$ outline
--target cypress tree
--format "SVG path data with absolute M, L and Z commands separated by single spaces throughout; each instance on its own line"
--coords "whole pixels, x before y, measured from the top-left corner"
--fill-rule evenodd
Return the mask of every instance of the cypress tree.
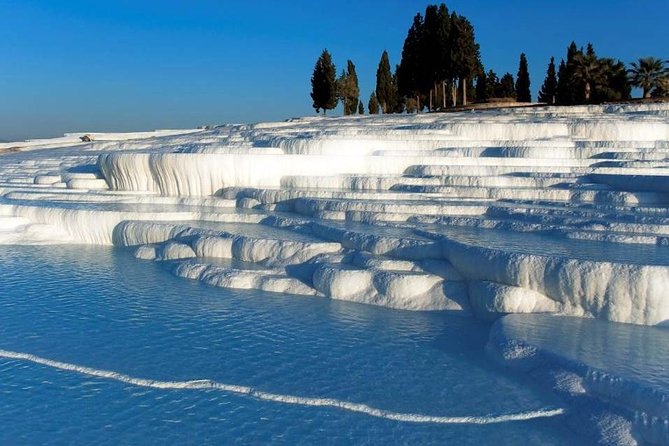
M 486 76 L 486 90 L 488 98 L 496 98 L 500 97 L 499 86 L 499 80 L 497 74 L 493 70 L 489 70 Z
M 329 53 L 325 48 L 315 65 L 311 80 L 312 88 L 311 97 L 313 101 L 313 106 L 318 114 L 322 108 L 325 116 L 327 110 L 336 108 L 337 102 L 337 91 L 336 70 Z
M 569 83 L 568 74 L 565 61 L 562 59 L 558 71 L 558 82 L 556 94 L 556 105 L 570 105 L 571 93 L 569 89 Z
M 427 5 L 425 12 L 423 27 L 422 41 L 420 47 L 422 54 L 422 62 L 419 68 L 420 72 L 421 88 L 429 97 L 429 106 L 430 110 L 434 109 L 435 101 L 433 99 L 436 88 L 436 82 L 438 77 L 440 57 L 441 51 L 439 39 L 439 30 L 440 26 L 438 6 L 434 5 Z
M 437 56 L 437 73 L 436 82 L 441 84 L 442 107 L 446 109 L 446 87 L 447 81 L 453 77 L 453 66 L 449 44 L 451 29 L 450 15 L 446 6 L 443 2 L 439 7 L 437 18 L 438 23 L 435 36 L 437 41 L 438 51 Z
M 355 66 L 351 60 L 347 60 L 347 69 L 341 76 L 338 81 L 338 97 L 343 101 L 344 115 L 351 115 L 356 113 L 359 100 L 359 92 L 358 79 Z
M 379 113 L 379 105 L 377 97 L 375 92 L 372 92 L 368 103 L 368 111 L 370 115 L 377 114 Z
M 547 70 L 546 77 L 539 93 L 538 101 L 551 105 L 555 105 L 556 101 L 558 85 L 554 60 L 554 57 L 551 57 Z
M 398 94 L 407 98 L 415 98 L 416 105 L 420 103 L 421 92 L 421 80 L 419 77 L 419 72 L 422 62 L 422 58 L 423 22 L 422 14 L 416 14 L 411 27 L 404 42 L 401 59 L 397 72 L 397 80 Z M 419 111 L 421 107 L 417 105 Z
M 519 68 L 517 75 L 517 78 L 515 86 L 516 94 L 518 102 L 531 102 L 530 81 L 527 59 L 525 54 L 521 53 L 520 57 Z
M 450 30 L 448 38 L 448 44 L 449 52 L 448 59 L 451 64 L 450 76 L 451 96 L 451 104 L 454 108 L 457 104 L 457 81 L 462 63 L 463 58 L 462 25 L 459 20 L 459 16 L 454 12 L 452 12 L 449 20 L 450 26 Z
M 391 111 L 394 113 L 403 113 L 405 106 L 405 100 L 399 95 L 398 90 L 398 75 L 399 67 L 400 66 L 396 65 L 395 70 L 392 77 L 391 100 Z
M 507 98 L 515 98 L 516 96 L 514 81 L 513 77 L 511 73 L 506 73 L 500 80 L 499 87 L 500 97 Z
M 364 115 L 364 107 L 362 101 L 359 101 L 358 104 L 358 114 L 360 115 Z
M 561 63 L 558 73 L 557 104 L 562 105 L 572 105 L 585 102 L 583 91 L 584 87 L 583 82 L 575 78 L 576 65 L 575 60 L 580 53 L 581 57 L 584 53 L 578 49 L 575 42 L 572 41 L 567 50 L 567 59 Z
M 351 114 L 355 114 L 356 105 L 359 101 L 360 92 L 357 73 L 354 63 L 350 59 L 347 62 L 347 71 L 349 90 L 349 98 L 351 106 Z
M 384 114 L 390 113 L 393 107 L 394 91 L 393 82 L 388 55 L 387 51 L 384 50 L 377 69 L 376 82 L 376 97 L 382 108 Z
M 476 79 L 476 85 L 475 89 L 476 99 L 477 102 L 485 102 L 488 98 L 488 91 L 486 77 L 484 74 L 479 74 Z
M 475 40 L 475 36 L 473 27 L 469 21 L 463 16 L 459 16 L 453 12 L 450 20 L 451 30 L 450 34 L 451 54 L 451 60 L 453 64 L 453 71 L 459 80 L 462 91 L 463 105 L 467 105 L 467 87 L 471 79 L 478 73 L 480 66 L 480 49 Z M 454 105 L 456 100 L 455 89 L 452 90 Z
M 347 80 L 346 77 L 346 73 L 343 69 L 341 73 L 337 80 L 336 84 L 337 86 L 337 100 L 342 102 L 343 106 L 343 114 L 347 116 L 345 89 L 346 91 L 346 84 Z

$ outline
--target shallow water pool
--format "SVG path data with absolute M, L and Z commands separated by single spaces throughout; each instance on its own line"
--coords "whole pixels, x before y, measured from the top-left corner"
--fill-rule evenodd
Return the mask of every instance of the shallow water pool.
M 127 377 L 161 381 L 185 381 L 205 379 L 252 388 L 277 395 L 339 400 L 412 416 L 473 417 L 480 421 L 496 416 L 560 408 L 559 400 L 491 363 L 484 354 L 489 325 L 443 312 L 422 313 L 398 311 L 319 298 L 307 298 L 252 291 L 230 291 L 177 279 L 158 263 L 137 261 L 123 250 L 97 247 L 0 247 L 0 349 L 32 355 L 76 366 L 77 370 L 66 370 L 29 360 L 0 358 L 0 444 L 449 444 L 580 444 L 563 426 L 563 416 L 486 424 L 445 424 L 398 421 L 346 409 L 271 401 L 214 388 L 202 389 L 155 388 L 139 386 L 115 376 L 92 376 L 80 370 L 112 371 Z

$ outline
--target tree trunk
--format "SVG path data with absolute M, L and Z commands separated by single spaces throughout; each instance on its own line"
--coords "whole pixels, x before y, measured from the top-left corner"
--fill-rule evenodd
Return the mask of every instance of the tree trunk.
M 463 100 L 463 105 L 467 106 L 467 78 L 462 78 L 464 79 L 461 79 L 462 86 Z
M 591 91 L 591 87 L 590 82 L 586 82 L 585 87 L 585 100 L 587 104 L 590 100 Z
M 445 110 L 446 106 L 446 82 L 444 81 L 442 81 L 442 95 L 443 107 Z
M 453 79 L 451 85 L 451 86 L 452 106 L 455 107 L 457 106 L 457 84 L 455 79 Z
M 649 98 L 651 97 L 650 93 L 650 89 L 646 87 L 644 87 L 643 90 L 643 98 Z
M 430 89 L 429 94 L 429 111 L 432 111 L 433 106 L 432 93 L 432 89 Z
M 420 100 L 420 96 L 418 93 L 416 96 L 416 101 L 417 105 L 416 112 L 417 114 L 421 113 Z

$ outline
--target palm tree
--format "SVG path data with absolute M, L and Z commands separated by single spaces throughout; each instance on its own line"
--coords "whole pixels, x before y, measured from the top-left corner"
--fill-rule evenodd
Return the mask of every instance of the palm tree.
M 658 86 L 651 92 L 651 97 L 660 98 L 669 97 L 669 76 L 665 77 L 658 82 Z
M 628 71 L 632 85 L 643 89 L 643 98 L 650 98 L 652 90 L 660 85 L 663 79 L 669 76 L 669 69 L 665 67 L 665 61 L 652 57 L 639 58 L 638 61 L 630 64 L 632 68 L 628 70 Z
M 584 54 L 581 51 L 574 56 L 573 61 L 574 72 L 573 76 L 575 80 L 582 82 L 584 89 L 584 98 L 586 103 L 590 101 L 592 91 L 594 86 L 602 83 L 605 81 L 606 75 L 603 65 L 594 54 Z

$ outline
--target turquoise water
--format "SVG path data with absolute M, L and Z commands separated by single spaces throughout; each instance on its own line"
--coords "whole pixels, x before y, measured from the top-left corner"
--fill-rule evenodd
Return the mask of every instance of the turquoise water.
M 109 248 L 63 247 L 0 247 L 0 348 L 85 367 L 113 371 L 133 377 L 165 381 L 207 379 L 283 395 L 337 399 L 409 414 L 460 417 L 498 415 L 561 407 L 552 395 L 493 365 L 483 354 L 490 325 L 446 313 L 420 313 L 397 311 L 325 299 L 297 297 L 250 291 L 228 291 L 178 279 L 157 263 L 136 261 L 127 252 Z M 336 408 L 285 404 L 212 389 L 156 389 L 55 368 L 28 361 L 0 358 L 0 444 L 454 444 L 579 444 L 578 440 L 562 428 L 563 416 L 492 424 L 420 424 L 389 420 Z

